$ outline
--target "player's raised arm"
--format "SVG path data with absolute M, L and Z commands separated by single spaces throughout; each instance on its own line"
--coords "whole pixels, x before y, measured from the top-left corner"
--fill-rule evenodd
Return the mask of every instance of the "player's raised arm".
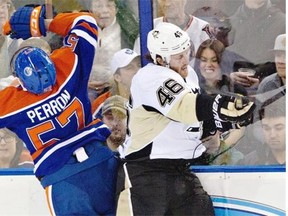
M 93 35 L 98 36 L 97 28 L 95 19 L 88 13 L 61 13 L 57 15 L 54 19 L 46 19 L 46 10 L 45 5 L 35 6 L 37 5 L 27 5 L 22 7 L 21 7 L 16 11 L 14 12 L 9 21 L 8 20 L 3 28 L 3 33 L 6 35 L 10 35 L 11 38 L 21 39 L 27 39 L 31 37 L 35 37 L 46 36 L 47 31 L 53 32 L 62 36 L 66 36 L 71 29 L 76 25 L 82 26 L 78 29 L 85 29 L 93 38 Z M 73 32 L 73 33 L 77 34 L 77 31 Z M 83 22 L 85 19 L 85 23 Z

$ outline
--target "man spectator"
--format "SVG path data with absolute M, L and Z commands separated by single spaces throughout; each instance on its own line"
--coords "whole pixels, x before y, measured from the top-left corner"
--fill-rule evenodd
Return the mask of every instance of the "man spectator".
M 268 51 L 273 48 L 273 45 L 276 37 L 280 34 L 285 34 L 285 14 L 278 8 L 273 5 L 270 0 L 245 0 L 244 2 L 230 18 L 231 21 L 234 38 L 230 40 L 234 42 L 228 48 L 228 50 L 235 52 L 249 61 L 254 64 L 260 64 L 273 61 L 273 57 L 269 53 Z
M 274 47 L 271 51 L 274 55 L 274 59 L 276 67 L 276 73 L 270 75 L 263 79 L 258 88 L 257 93 L 260 96 L 258 97 L 262 99 L 261 94 L 266 93 L 273 90 L 282 89 L 278 94 L 281 94 L 278 96 L 285 96 L 286 94 L 286 34 L 282 34 L 277 36 L 276 41 L 275 39 Z M 264 96 L 263 99 L 264 101 L 267 96 Z M 266 100 L 269 99 L 268 97 Z M 276 96 L 271 96 L 274 97 Z
M 191 55 L 190 64 L 193 68 L 194 63 L 193 58 L 198 48 L 202 42 L 206 40 L 215 37 L 211 27 L 208 22 L 194 16 L 185 12 L 186 4 L 191 1 L 183 0 L 157 0 L 159 8 L 163 15 L 154 19 L 154 27 L 156 27 L 159 23 L 166 22 L 176 25 L 180 28 L 188 33 L 192 42 L 191 45 Z M 134 50 L 138 53 L 140 53 L 140 43 L 137 39 L 134 46 Z
M 240 164 L 251 165 L 282 165 L 286 164 L 286 114 L 285 109 L 286 105 L 285 101 L 286 101 L 285 97 L 282 97 L 268 105 L 263 107 L 260 111 L 260 117 L 262 129 L 262 133 L 258 133 L 258 136 L 262 134 L 264 138 L 264 142 L 260 145 L 253 151 L 245 156 L 243 160 L 240 161 Z
M 254 112 L 253 119 L 253 124 L 247 126 L 245 131 L 244 136 L 240 143 L 237 144 L 237 148 L 245 153 L 247 153 L 258 146 L 259 141 L 263 141 L 259 135 L 261 133 L 262 129 L 261 125 L 259 121 L 259 110 L 263 107 L 276 100 L 283 97 L 286 97 L 286 34 L 281 34 L 275 39 L 274 48 L 270 52 L 274 54 L 275 58 L 276 72 L 264 78 L 258 87 L 256 94 L 256 108 Z
M 108 126 L 111 131 L 111 135 L 107 138 L 107 144 L 110 149 L 114 151 L 118 151 L 119 146 L 124 144 L 126 138 L 127 124 L 127 113 L 126 104 L 128 100 L 118 95 L 114 95 L 106 99 L 103 105 L 102 110 L 102 119 L 104 123 Z
M 111 70 L 113 74 L 113 80 L 110 89 L 95 99 L 92 103 L 92 110 L 94 118 L 102 119 L 101 111 L 104 101 L 109 97 L 113 95 L 118 95 L 128 100 L 130 96 L 130 90 L 131 82 L 133 77 L 137 72 L 140 68 L 140 57 L 137 53 L 130 49 L 124 48 L 113 55 L 111 62 Z

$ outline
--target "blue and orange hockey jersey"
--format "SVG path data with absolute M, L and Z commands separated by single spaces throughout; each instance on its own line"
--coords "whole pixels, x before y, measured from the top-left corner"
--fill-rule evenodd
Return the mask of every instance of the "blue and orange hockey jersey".
M 56 16 L 51 23 L 48 30 L 64 37 L 63 47 L 54 51 L 50 56 L 56 68 L 56 83 L 51 91 L 38 96 L 23 90 L 21 87 L 8 87 L 0 92 L 0 127 L 6 127 L 17 134 L 27 146 L 33 159 L 35 166 L 34 171 L 36 176 L 41 177 L 53 173 L 62 167 L 68 160 L 76 149 L 92 141 L 105 141 L 110 132 L 107 127 L 100 121 L 92 122 L 91 104 L 88 98 L 87 85 L 92 66 L 97 44 L 97 26 L 94 18 L 86 13 L 64 13 Z M 109 153 L 104 153 L 99 160 L 110 157 Z

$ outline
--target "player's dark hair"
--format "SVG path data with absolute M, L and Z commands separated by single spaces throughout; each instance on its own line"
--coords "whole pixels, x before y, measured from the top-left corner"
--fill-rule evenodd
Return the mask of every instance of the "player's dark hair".
M 151 55 L 149 54 L 151 53 L 146 53 L 144 56 L 144 58 L 148 61 L 152 63 L 154 63 L 154 61 Z M 163 58 L 159 55 L 156 55 L 156 58 L 161 58 L 161 59 Z M 157 65 L 161 65 L 158 63 L 157 61 Z

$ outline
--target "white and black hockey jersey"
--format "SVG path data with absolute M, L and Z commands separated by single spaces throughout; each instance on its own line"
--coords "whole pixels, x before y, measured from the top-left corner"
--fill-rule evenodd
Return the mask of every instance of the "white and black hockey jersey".
M 196 112 L 196 97 L 199 91 L 198 80 L 197 75 L 191 67 L 186 81 L 176 72 L 168 68 L 150 63 L 139 70 L 132 80 L 131 91 L 131 97 L 130 112 L 128 126 L 131 137 L 130 143 L 125 156 L 126 159 L 142 159 L 146 158 L 153 159 L 159 158 L 172 159 L 190 159 L 199 157 L 207 149 L 201 144 L 202 126 L 202 122 L 197 121 Z

